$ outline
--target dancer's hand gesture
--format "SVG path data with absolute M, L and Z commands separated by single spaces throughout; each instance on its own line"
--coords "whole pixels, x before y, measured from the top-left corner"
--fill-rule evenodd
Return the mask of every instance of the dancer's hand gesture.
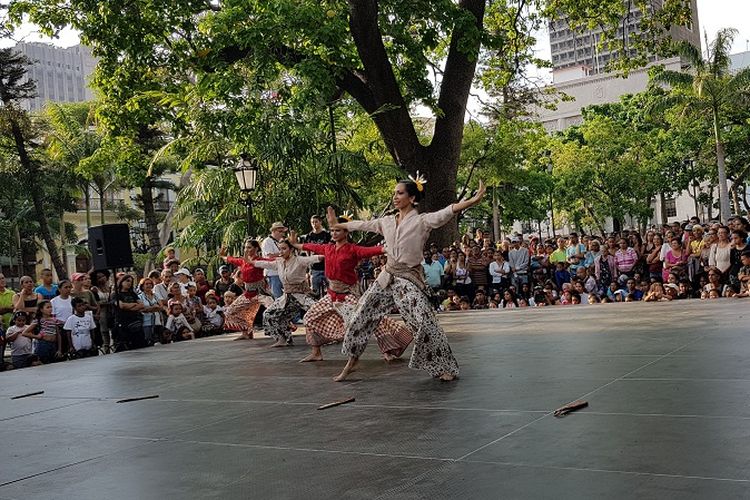
M 486 192 L 486 187 L 483 180 L 480 179 L 478 189 L 474 196 L 468 200 L 471 204 L 473 206 L 479 203 L 483 198 Z
M 292 230 L 290 230 L 288 241 L 293 245 L 299 244 L 298 243 L 298 235 L 296 231 Z
M 327 206 L 327 220 L 329 227 L 329 228 L 333 228 L 333 226 L 337 224 L 337 217 L 335 209 L 331 206 Z

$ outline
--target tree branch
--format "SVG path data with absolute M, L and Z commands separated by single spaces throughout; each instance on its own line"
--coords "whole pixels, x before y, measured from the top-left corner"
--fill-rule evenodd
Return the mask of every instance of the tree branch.
M 349 0 L 350 12 L 349 27 L 364 69 L 362 79 L 371 93 L 379 112 L 372 117 L 380 131 L 386 145 L 396 162 L 408 169 L 422 149 L 412 122 L 408 107 L 403 97 L 386 50 L 378 24 L 378 0 Z
M 480 46 L 480 39 L 478 35 L 467 34 L 468 29 L 455 26 L 452 34 L 450 47 L 446 62 L 444 75 L 441 85 L 438 107 L 442 113 L 437 118 L 432 142 L 429 148 L 433 156 L 438 155 L 443 156 L 447 155 L 457 156 L 448 151 L 452 148 L 460 148 L 463 134 L 464 119 L 469 92 L 474 78 Z M 482 30 L 485 7 L 485 0 L 460 0 L 458 5 L 459 9 L 469 12 L 475 18 L 474 25 L 477 30 Z M 472 46 L 467 50 L 463 39 L 467 36 L 477 36 Z

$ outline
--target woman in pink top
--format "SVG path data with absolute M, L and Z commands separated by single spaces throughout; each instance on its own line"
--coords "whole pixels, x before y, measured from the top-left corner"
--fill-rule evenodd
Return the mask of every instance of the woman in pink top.
M 430 213 L 417 213 L 416 204 L 423 198 L 425 180 L 418 178 L 399 182 L 395 187 L 392 202 L 398 213 L 369 221 L 356 221 L 333 225 L 332 229 L 360 230 L 378 233 L 384 236 L 388 258 L 386 266 L 361 298 L 346 328 L 342 352 L 350 358 L 343 370 L 334 380 L 341 381 L 346 379 L 366 347 L 369 334 L 374 330 L 384 316 L 396 305 L 407 326 L 413 331 L 415 344 L 409 366 L 414 369 L 423 369 L 435 377 L 447 381 L 452 380 L 459 374 L 458 364 L 452 353 L 445 334 L 437 320 L 434 309 L 424 291 L 426 287 L 421 264 L 423 257 L 422 251 L 431 231 L 448 223 L 456 213 L 478 204 L 484 196 L 485 188 L 481 181 L 477 194 L 468 200 L 453 204 L 439 211 Z
M 684 267 L 687 262 L 687 252 L 682 247 L 680 238 L 674 236 L 670 241 L 670 248 L 665 255 L 664 266 L 662 272 L 662 280 L 666 283 L 671 272 L 679 276 L 684 272 Z

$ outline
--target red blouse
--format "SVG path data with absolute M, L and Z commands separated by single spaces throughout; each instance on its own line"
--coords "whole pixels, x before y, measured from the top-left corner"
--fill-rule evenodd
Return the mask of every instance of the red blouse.
M 323 244 L 304 243 L 303 250 L 308 251 L 325 256 L 325 276 L 330 279 L 340 281 L 348 285 L 352 285 L 356 284 L 358 280 L 356 268 L 360 260 L 371 257 L 376 255 L 380 255 L 384 252 L 384 248 L 380 246 L 370 247 L 359 246 L 351 243 L 347 243 L 338 248 L 335 243 Z

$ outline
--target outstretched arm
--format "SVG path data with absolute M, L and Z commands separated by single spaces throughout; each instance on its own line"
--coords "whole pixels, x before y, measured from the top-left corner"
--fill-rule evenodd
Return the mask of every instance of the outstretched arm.
M 291 230 L 289 236 L 288 241 L 290 245 L 297 249 L 301 251 L 303 248 L 303 244 L 299 243 L 298 240 L 298 235 L 295 230 Z
M 462 211 L 472 207 L 478 204 L 483 198 L 486 192 L 486 187 L 483 182 L 484 181 L 480 180 L 478 189 L 474 196 L 466 200 L 463 200 L 453 204 L 452 207 L 453 213 L 458 213 Z

